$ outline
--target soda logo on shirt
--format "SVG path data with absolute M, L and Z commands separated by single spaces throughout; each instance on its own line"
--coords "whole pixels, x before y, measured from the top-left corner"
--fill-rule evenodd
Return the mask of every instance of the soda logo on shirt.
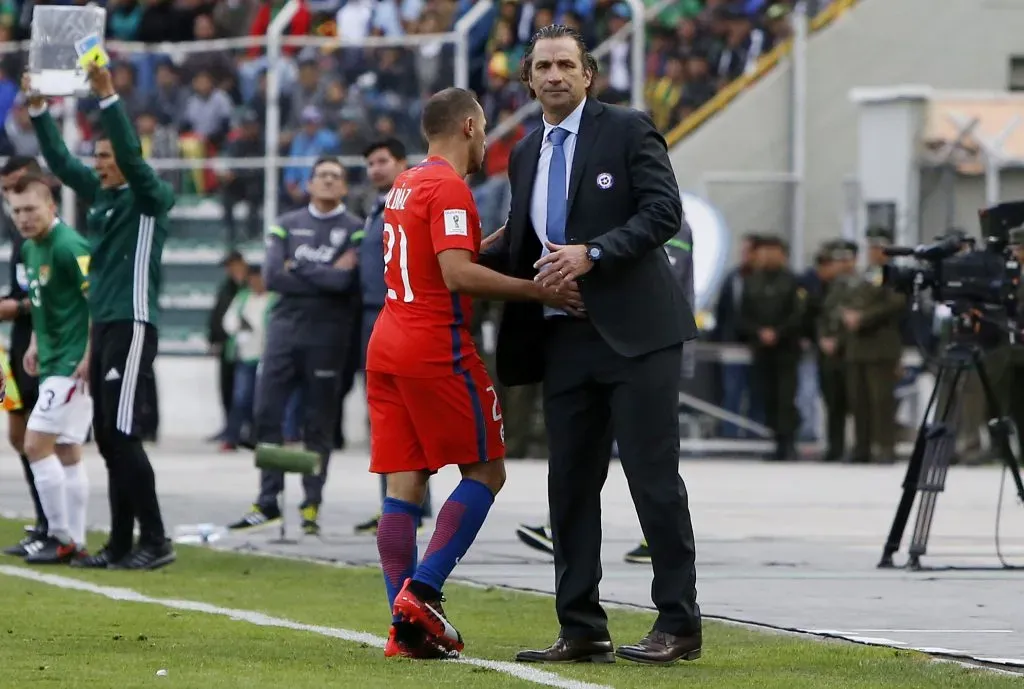
M 403 188 L 393 189 L 387 193 L 385 200 L 385 208 L 398 211 L 404 210 L 407 202 L 412 193 L 412 189 Z
M 315 248 L 306 244 L 298 246 L 295 250 L 294 255 L 295 260 L 302 260 L 319 263 L 329 263 L 333 261 L 336 251 L 334 247 L 326 245 L 322 245 Z

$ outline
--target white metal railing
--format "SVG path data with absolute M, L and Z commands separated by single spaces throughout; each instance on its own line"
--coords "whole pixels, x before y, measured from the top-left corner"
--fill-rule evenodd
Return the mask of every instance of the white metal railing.
M 286 48 L 329 49 L 333 48 L 366 49 L 390 47 L 415 48 L 423 45 L 441 43 L 453 44 L 457 58 L 452 80 L 456 86 L 469 87 L 469 33 L 493 8 L 493 0 L 480 0 L 457 22 L 452 31 L 398 36 L 367 36 L 357 42 L 347 40 L 343 43 L 338 37 L 283 35 L 301 5 L 297 0 L 290 0 L 274 18 L 266 36 L 254 36 L 173 43 L 148 43 L 112 40 L 104 44 L 114 57 L 148 54 L 165 55 L 178 65 L 190 54 L 213 52 L 238 52 L 256 48 L 267 51 L 259 58 L 268 64 L 267 81 L 265 145 L 264 156 L 257 158 L 152 158 L 148 161 L 156 170 L 224 169 L 263 169 L 264 190 L 276 192 L 264 194 L 264 217 L 274 217 L 277 213 L 277 176 L 282 168 L 293 166 L 310 166 L 317 157 L 295 157 L 278 155 L 281 131 L 280 95 L 284 84 L 280 67 L 290 63 L 291 58 L 285 55 Z M 81 136 L 74 118 L 65 116 L 62 120 L 62 133 L 70 151 L 77 152 Z M 28 51 L 29 41 L 0 43 L 0 55 Z M 66 187 L 62 193 L 62 211 L 69 212 L 74 203 L 74 192 Z M 345 167 L 359 167 L 365 163 L 360 156 L 339 156 Z M 76 99 L 72 97 L 61 98 L 61 112 L 70 113 L 76 112 Z M 409 157 L 417 162 L 422 156 L 418 152 Z M 90 158 L 82 157 L 83 162 L 92 163 Z
M 267 70 L 266 95 L 267 106 L 264 132 L 265 152 L 271 159 L 267 161 L 264 170 L 264 217 L 268 223 L 277 217 L 278 206 L 276 189 L 278 185 L 278 168 L 275 156 L 279 149 L 280 135 L 280 73 L 276 67 L 281 59 L 284 34 L 292 20 L 301 8 L 301 2 L 297 0 L 289 0 L 270 23 L 267 33 L 267 59 L 270 66 Z

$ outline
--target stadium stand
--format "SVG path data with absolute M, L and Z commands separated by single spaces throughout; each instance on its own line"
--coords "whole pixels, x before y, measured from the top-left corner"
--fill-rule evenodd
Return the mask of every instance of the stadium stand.
M 206 317 L 220 273 L 219 262 L 227 244 L 257 256 L 262 232 L 263 172 L 267 62 L 262 38 L 283 0 L 106 0 L 107 32 L 117 88 L 137 123 L 143 148 L 179 193 L 174 240 L 168 245 L 165 334 L 185 351 L 202 350 Z M 415 157 L 424 148 L 416 126 L 423 98 L 455 81 L 457 49 L 444 35 L 475 6 L 473 0 L 304 0 L 286 34 L 341 39 L 314 45 L 285 45 L 280 70 L 282 88 L 279 156 L 308 159 L 323 153 L 340 154 L 350 166 L 350 205 L 367 211 L 359 154 L 370 140 L 390 135 L 402 140 Z M 721 88 L 756 70 L 759 60 L 789 35 L 787 17 L 795 0 L 644 0 L 647 51 L 644 75 L 646 106 L 660 128 L 667 132 L 707 104 Z M 576 26 L 594 48 L 619 32 L 632 20 L 629 4 L 617 0 L 499 0 L 469 29 L 469 84 L 480 96 L 490 123 L 500 125 L 530 103 L 517 71 L 526 45 L 535 28 L 556 21 Z M 0 156 L 39 153 L 24 105 L 16 94 L 35 0 L 0 0 L 0 119 Z M 539 122 L 534 114 L 490 141 L 486 168 L 473 182 L 486 230 L 495 229 L 503 219 L 508 200 L 507 163 L 511 146 Z M 632 82 L 628 40 L 615 40 L 603 54 L 595 94 L 606 102 L 629 104 Z M 99 111 L 95 99 L 77 101 L 72 137 L 77 153 L 89 157 Z M 303 203 L 304 166 L 284 165 L 277 204 L 283 210 Z M 47 4 L 75 4 L 78 0 L 56 0 Z M 829 4 L 819 0 L 812 12 Z

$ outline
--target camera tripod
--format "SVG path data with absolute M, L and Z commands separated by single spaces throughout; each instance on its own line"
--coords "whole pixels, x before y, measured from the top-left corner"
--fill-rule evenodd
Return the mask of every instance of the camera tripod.
M 894 568 L 893 555 L 898 551 L 917 493 L 921 497 L 905 567 L 912 570 L 928 569 L 921 565 L 921 558 L 926 552 L 938 496 L 944 489 L 949 465 L 956 452 L 956 420 L 962 389 L 970 371 L 976 372 L 980 381 L 989 418 L 988 423 L 993 446 L 1011 474 L 1019 500 L 1024 501 L 1024 487 L 1018 462 L 1011 444 L 1011 436 L 1017 432 L 1011 419 L 1004 417 L 983 360 L 983 349 L 976 344 L 967 342 L 954 342 L 946 347 L 940 358 L 934 387 L 918 432 L 902 486 L 903 491 L 878 568 Z M 940 404 L 939 394 L 945 388 L 947 394 Z M 927 421 L 934 408 L 935 413 L 932 422 Z M 1005 564 L 1003 568 L 1015 568 Z

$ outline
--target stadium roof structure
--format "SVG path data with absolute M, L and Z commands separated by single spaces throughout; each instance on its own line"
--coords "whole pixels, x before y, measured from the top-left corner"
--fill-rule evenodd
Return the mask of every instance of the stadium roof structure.
M 860 104 L 902 101 L 923 101 L 925 105 L 920 133 L 919 163 L 924 167 L 942 167 L 952 164 L 960 174 L 976 176 L 985 174 L 989 156 L 999 169 L 1024 168 L 1024 93 L 988 91 L 937 90 L 926 86 L 909 85 L 878 88 L 854 89 L 850 98 Z

